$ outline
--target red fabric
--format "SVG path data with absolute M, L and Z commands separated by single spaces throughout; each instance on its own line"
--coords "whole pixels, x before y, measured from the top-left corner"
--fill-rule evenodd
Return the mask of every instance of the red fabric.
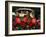
M 24 27 L 25 26 L 25 22 L 26 24 L 28 20 L 27 16 L 24 16 L 23 21 L 22 20 L 20 25 Z
M 20 24 L 21 26 L 25 26 L 25 24 L 28 20 L 26 16 L 25 15 L 22 22 L 19 17 L 16 17 L 15 20 L 15 24 Z
M 31 20 L 30 19 L 29 21 L 30 21 L 29 25 L 31 28 L 32 24 Z
M 30 20 L 29 26 L 34 26 L 36 23 L 36 18 L 32 18 L 32 20 Z
M 28 20 L 27 16 L 24 16 L 23 21 L 21 21 L 19 17 L 16 17 L 15 20 L 14 24 L 20 24 L 21 26 L 25 26 L 25 23 L 29 23 L 29 26 L 35 25 L 36 23 L 36 18 L 32 18 L 31 20 Z
M 25 26 L 25 22 L 23 21 L 22 20 L 20 24 L 23 28 Z
M 32 20 L 32 24 L 36 24 L 36 18 L 33 18 Z
M 18 24 L 22 23 L 21 22 L 20 18 L 18 17 L 15 18 L 15 23 Z
M 25 15 L 23 20 L 25 23 L 29 20 L 28 19 Z

